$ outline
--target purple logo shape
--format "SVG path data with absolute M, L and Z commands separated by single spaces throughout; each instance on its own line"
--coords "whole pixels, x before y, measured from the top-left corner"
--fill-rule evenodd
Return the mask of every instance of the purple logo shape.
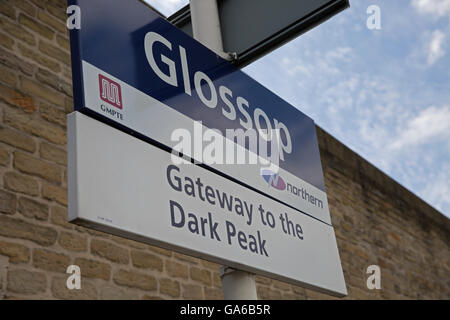
M 286 188 L 286 184 L 284 180 L 279 176 L 279 174 L 267 169 L 263 169 L 261 172 L 261 175 L 268 184 L 270 186 L 279 190 L 285 190 Z

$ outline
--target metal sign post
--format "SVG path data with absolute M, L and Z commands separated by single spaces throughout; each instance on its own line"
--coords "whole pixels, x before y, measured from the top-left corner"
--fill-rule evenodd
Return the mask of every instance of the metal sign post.
M 243 67 L 249 64 L 282 45 L 325 21 L 345 9 L 349 7 L 349 0 L 309 0 L 305 1 L 293 0 L 215 0 L 215 5 L 218 9 L 218 14 L 221 24 L 222 50 L 233 54 L 233 62 L 236 66 Z M 194 16 L 191 3 L 169 17 L 168 20 L 187 34 L 196 37 L 193 31 L 193 22 Z M 209 0 L 200 1 L 202 6 L 209 5 Z M 209 16 L 202 15 L 199 19 L 208 19 Z M 197 15 L 195 24 L 199 23 Z
M 194 38 L 221 56 L 227 56 L 223 51 L 222 42 L 220 22 L 216 0 L 190 0 L 190 5 L 193 34 Z M 228 300 L 257 300 L 256 285 L 254 275 L 247 272 L 238 270 L 225 266 L 221 266 L 220 276 L 221 276 L 224 298 Z

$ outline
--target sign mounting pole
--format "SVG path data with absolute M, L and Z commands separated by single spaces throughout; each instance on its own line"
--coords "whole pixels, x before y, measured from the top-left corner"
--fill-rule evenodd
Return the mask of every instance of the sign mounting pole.
M 222 37 L 218 9 L 217 0 L 190 0 L 190 7 L 192 19 L 193 37 L 197 40 L 223 58 L 230 60 L 230 56 L 223 51 Z M 222 265 L 220 269 L 224 298 L 228 300 L 257 300 L 257 296 L 255 278 L 253 274 L 244 271 L 238 270 Z
M 219 16 L 217 2 L 217 0 L 190 0 L 190 8 L 192 16 L 192 20 L 193 38 L 195 39 L 226 60 L 230 60 L 230 55 L 229 55 L 223 51 L 223 46 Z

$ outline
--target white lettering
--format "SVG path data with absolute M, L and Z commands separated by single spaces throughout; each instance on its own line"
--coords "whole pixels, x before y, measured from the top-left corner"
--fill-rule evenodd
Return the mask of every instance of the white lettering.
M 218 87 L 219 95 L 212 79 L 204 72 L 197 70 L 193 75 L 193 81 L 197 95 L 201 101 L 207 108 L 214 109 L 218 106 L 220 96 L 221 104 L 221 112 L 224 117 L 231 121 L 236 121 L 239 117 L 239 125 L 246 130 L 256 128 L 263 140 L 268 141 L 277 140 L 275 143 L 276 149 L 271 149 L 271 157 L 270 162 L 285 161 L 285 153 L 289 154 L 292 153 L 292 146 L 291 137 L 288 129 L 285 124 L 275 119 L 271 119 L 261 108 L 255 108 L 253 112 L 253 119 L 249 112 L 250 104 L 244 97 L 238 96 L 233 102 L 233 92 L 227 87 L 223 85 Z M 168 73 L 161 70 L 156 62 L 154 54 L 154 44 L 158 42 L 162 44 L 172 52 L 172 43 L 162 36 L 154 32 L 148 32 L 145 37 L 144 42 L 146 56 L 152 70 L 165 82 L 175 87 L 178 87 L 177 71 L 177 62 L 181 67 L 181 71 L 183 79 L 184 91 L 187 95 L 192 96 L 191 79 L 189 69 L 187 53 L 184 47 L 179 45 L 180 61 L 176 62 L 176 59 L 171 59 L 161 54 L 160 59 L 168 68 Z M 115 94 L 116 88 L 112 87 L 102 91 L 108 95 L 108 99 L 113 99 L 120 102 Z M 194 143 L 194 154 L 201 157 L 202 153 L 201 148 Z M 259 155 L 264 149 L 267 156 L 267 147 L 260 148 Z M 274 161 L 275 154 L 279 158 Z M 236 106 L 240 114 L 238 115 L 236 111 Z
M 171 85 L 176 87 L 178 86 L 177 82 L 177 78 L 175 66 L 175 62 L 163 55 L 161 55 L 161 61 L 165 63 L 169 68 L 169 75 L 165 74 L 161 70 L 158 66 L 154 58 L 153 51 L 153 46 L 155 42 L 159 42 L 163 44 L 172 51 L 172 46 L 170 42 L 165 38 L 158 34 L 154 32 L 148 32 L 145 37 L 144 44 L 146 56 L 148 61 L 150 65 L 154 71 L 162 80 Z

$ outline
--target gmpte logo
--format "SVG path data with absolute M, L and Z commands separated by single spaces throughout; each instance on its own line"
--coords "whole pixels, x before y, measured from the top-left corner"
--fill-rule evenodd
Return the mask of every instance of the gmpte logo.
M 101 100 L 107 103 L 106 105 L 104 104 L 101 105 L 101 110 L 106 113 L 113 117 L 118 119 L 123 120 L 123 115 L 115 109 L 109 107 L 110 105 L 122 110 L 123 106 L 122 100 L 121 87 L 118 83 L 100 74 L 99 75 L 99 91 Z
M 261 171 L 261 175 L 268 184 L 269 186 L 279 190 L 284 190 L 286 189 L 286 185 L 285 181 L 281 178 L 279 174 L 267 169 L 262 169 Z
M 104 76 L 99 74 L 100 97 L 102 100 L 120 109 L 122 109 L 122 102 L 121 89 L 120 85 L 116 82 Z

